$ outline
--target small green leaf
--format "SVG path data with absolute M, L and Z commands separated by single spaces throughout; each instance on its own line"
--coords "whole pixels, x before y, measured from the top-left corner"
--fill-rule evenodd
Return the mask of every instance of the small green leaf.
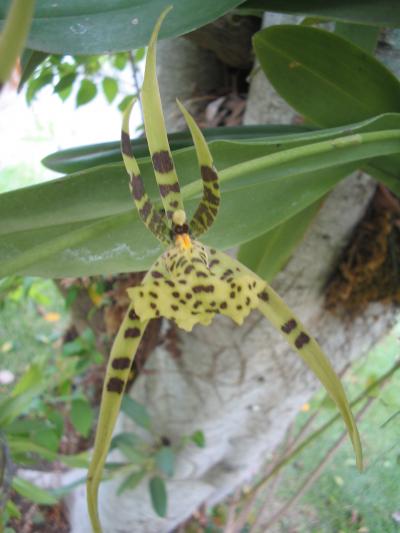
M 74 356 L 79 355 L 85 352 L 85 349 L 80 339 L 81 338 L 78 338 L 74 340 L 69 342 L 64 343 L 63 347 L 62 348 L 62 352 L 64 356 Z
M 41 384 L 44 378 L 43 373 L 40 367 L 36 364 L 32 364 L 25 373 L 20 379 L 13 389 L 11 395 L 16 396 L 20 395 L 33 388 Z
M 95 84 L 91 81 L 87 79 L 82 80 L 82 81 L 76 97 L 76 106 L 78 107 L 86 104 L 95 98 L 97 92 L 97 88 Z
M 150 479 L 149 484 L 151 499 L 152 504 L 155 511 L 160 517 L 165 517 L 167 510 L 167 495 L 165 483 L 163 479 L 159 476 L 155 476 Z
M 59 97 L 63 103 L 71 94 L 74 86 L 70 85 L 71 86 L 67 87 L 63 90 L 57 93 Z
M 47 53 L 28 49 L 25 49 L 22 55 L 21 60 L 22 73 L 18 87 L 19 92 L 30 77 L 35 70 L 37 66 L 44 62 L 48 55 Z
M 21 512 L 20 510 L 12 500 L 8 500 L 6 504 L 6 511 L 11 518 L 16 518 L 18 519 L 22 517 Z
M 140 472 L 134 472 L 132 473 L 124 479 L 120 485 L 117 490 L 117 495 L 119 495 L 128 490 L 132 490 L 136 488 L 145 476 L 147 471 L 143 470 L 138 471 Z
M 38 92 L 45 86 L 51 83 L 53 79 L 53 74 L 48 71 L 43 71 L 38 77 L 29 81 L 28 84 L 25 97 L 28 104 L 32 102 Z
M 200 448 L 204 448 L 206 444 L 204 432 L 200 430 L 196 430 L 190 437 L 190 438 L 194 444 L 195 444 Z
M 113 65 L 119 70 L 124 70 L 128 60 L 128 54 L 125 52 L 121 52 L 123 53 L 118 53 L 114 56 L 113 61 Z
M 30 454 L 34 453 L 50 461 L 58 460 L 64 464 L 72 468 L 87 468 L 88 464 L 88 460 L 87 451 L 76 455 L 67 455 L 57 454 L 42 446 L 40 446 L 34 443 L 28 438 L 9 438 L 8 441 L 10 448 L 13 453 L 20 454 L 26 453 Z
M 50 428 L 44 428 L 39 431 L 35 432 L 31 437 L 32 441 L 33 442 L 50 450 L 50 451 L 57 452 L 60 442 L 60 438 L 54 430 Z
M 151 421 L 150 416 L 147 411 L 146 407 L 129 397 L 130 396 L 125 395 L 122 400 L 121 407 L 122 412 L 126 415 L 138 425 L 145 429 L 149 430 L 151 425 Z
M 125 111 L 125 110 L 131 101 L 132 99 L 132 95 L 130 95 L 123 98 L 118 105 L 118 108 L 121 112 Z
M 136 465 L 144 465 L 148 461 L 149 457 L 146 453 L 133 447 L 133 446 L 128 444 L 124 441 L 119 441 L 117 444 L 118 449 L 121 451 L 129 462 Z
M 108 102 L 108 103 L 112 103 L 112 102 L 115 98 L 118 92 L 118 84 L 116 80 L 113 78 L 107 77 L 103 79 L 102 84 L 103 91 Z
M 26 480 L 18 477 L 14 477 L 11 484 L 13 489 L 19 494 L 25 498 L 35 503 L 43 505 L 53 505 L 57 503 L 58 499 L 46 490 L 41 488 Z
M 122 443 L 133 448 L 144 445 L 144 441 L 140 437 L 133 433 L 119 433 L 113 437 L 110 445 L 110 449 L 117 447 Z
M 54 88 L 54 92 L 56 93 L 60 93 L 71 87 L 75 81 L 77 77 L 77 73 L 75 72 L 71 72 L 62 77 L 61 78 Z
M 174 472 L 175 460 L 175 454 L 170 446 L 162 446 L 157 452 L 155 456 L 156 465 L 164 474 L 168 476 L 172 476 Z
M 93 422 L 93 410 L 86 398 L 80 397 L 72 400 L 71 405 L 71 409 L 70 413 L 71 421 L 74 427 L 78 433 L 85 437 L 89 435 Z
M 145 55 L 145 49 L 146 48 L 142 47 L 138 49 L 137 49 L 135 53 L 135 61 L 138 62 L 142 61 L 144 59 Z
M 65 299 L 65 305 L 67 309 L 73 304 L 78 296 L 80 291 L 79 287 L 75 286 L 72 286 L 68 288 L 67 293 Z

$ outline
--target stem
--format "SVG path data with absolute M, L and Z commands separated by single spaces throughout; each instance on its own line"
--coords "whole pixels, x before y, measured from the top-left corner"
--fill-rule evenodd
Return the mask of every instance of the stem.
M 271 175 L 269 180 L 295 175 L 320 169 L 333 167 L 333 158 L 338 166 L 346 163 L 355 162 L 381 155 L 387 155 L 400 152 L 400 130 L 385 130 L 381 131 L 349 135 L 331 140 L 301 146 L 249 160 L 229 167 L 219 171 L 220 182 L 227 182 L 239 177 L 245 176 L 251 173 L 278 167 L 280 172 L 275 176 Z M 189 184 L 181 189 L 185 197 L 197 196 L 202 190 L 202 184 L 199 180 Z M 338 159 L 339 150 L 342 154 L 342 158 Z
M 130 50 L 128 54 L 130 64 L 131 66 L 133 78 L 135 89 L 136 94 L 139 94 L 140 90 L 139 86 L 139 82 L 137 76 L 137 68 L 134 55 Z M 142 104 L 139 98 L 139 107 L 141 116 L 142 124 L 144 124 L 144 117 L 142 105 Z
M 0 92 L 3 85 L 9 78 L 17 60 L 23 49 L 30 28 L 34 10 L 35 0 L 13 0 L 11 7 L 8 14 L 4 28 L 0 36 Z

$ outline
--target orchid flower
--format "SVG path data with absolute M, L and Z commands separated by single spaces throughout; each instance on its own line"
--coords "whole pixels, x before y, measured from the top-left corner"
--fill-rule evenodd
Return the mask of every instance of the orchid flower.
M 318 378 L 336 404 L 343 418 L 355 451 L 358 468 L 362 468 L 362 453 L 359 434 L 342 385 L 329 361 L 317 343 L 290 309 L 266 282 L 236 260 L 222 252 L 204 245 L 197 240 L 214 222 L 220 203 L 219 179 L 207 144 L 197 124 L 182 104 L 177 102 L 192 135 L 203 185 L 203 195 L 198 207 L 190 221 L 187 219 L 165 127 L 156 73 L 156 42 L 160 26 L 170 7 L 159 18 L 153 31 L 148 48 L 143 86 L 141 91 L 145 129 L 153 166 L 163 206 L 161 213 L 153 204 L 146 193 L 138 165 L 133 155 L 129 132 L 129 117 L 134 102 L 124 111 L 121 141 L 122 156 L 128 174 L 131 193 L 143 223 L 166 248 L 147 273 L 140 285 L 128 290 L 131 302 L 114 342 L 106 372 L 94 449 L 87 479 L 88 507 L 93 529 L 97 533 L 101 532 L 97 504 L 98 490 L 114 427 L 137 348 L 149 321 L 154 318 L 163 317 L 173 321 L 181 328 L 189 332 L 197 324 L 208 326 L 216 314 L 226 315 L 240 325 L 251 311 L 257 309 L 278 329 Z

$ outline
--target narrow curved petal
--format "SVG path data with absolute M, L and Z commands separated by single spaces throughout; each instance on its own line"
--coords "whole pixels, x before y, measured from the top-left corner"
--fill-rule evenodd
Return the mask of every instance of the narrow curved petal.
M 191 235 L 195 238 L 207 231 L 213 223 L 217 215 L 220 202 L 220 195 L 219 180 L 217 172 L 213 164 L 213 160 L 207 144 L 201 131 L 193 118 L 178 99 L 177 101 L 178 106 L 182 113 L 189 128 L 195 147 L 203 184 L 203 196 L 201 201 L 190 222 Z
M 131 111 L 136 99 L 133 99 L 124 112 L 121 134 L 121 150 L 123 159 L 129 178 L 129 184 L 132 196 L 138 211 L 139 215 L 146 226 L 160 241 L 167 245 L 170 243 L 169 229 L 165 221 L 165 215 L 162 216 L 156 209 L 146 193 L 138 165 L 134 157 L 130 140 L 129 121 Z
M 146 64 L 143 84 L 141 94 L 146 135 L 148 143 L 156 178 L 159 188 L 161 197 L 168 220 L 172 220 L 172 215 L 175 210 L 184 210 L 178 179 L 175 169 L 169 145 L 167 135 L 161 103 L 159 88 L 156 73 L 156 43 L 160 27 L 165 17 L 172 7 L 170 7 L 163 11 L 156 24 L 151 37 L 146 58 Z
M 142 336 L 147 326 L 148 321 L 141 322 L 134 309 L 132 304 L 126 314 L 113 345 L 106 372 L 94 447 L 87 479 L 87 498 L 89 514 L 94 532 L 101 533 L 101 527 L 98 514 L 98 490 L 113 431 L 120 407 L 125 387 L 131 372 L 132 363 Z
M 339 378 L 335 372 L 330 362 L 316 341 L 306 330 L 302 324 L 276 292 L 269 285 L 266 291 L 267 298 L 260 300 L 259 309 L 264 315 L 285 338 L 290 345 L 294 348 L 303 360 L 321 382 L 332 399 L 336 404 L 342 416 L 350 437 L 355 453 L 357 465 L 361 471 L 363 467 L 362 448 L 359 433 L 342 384 Z
M 269 284 L 264 281 L 264 290 L 258 294 L 259 300 L 258 308 L 287 341 L 292 348 L 297 352 L 320 381 L 336 404 L 342 416 L 348 431 L 355 453 L 357 465 L 361 471 L 363 467 L 362 447 L 358 430 L 343 387 L 329 360 L 313 337 L 307 331 L 300 321 L 286 304 L 272 288 Z M 217 252 L 215 256 L 233 271 L 238 268 L 250 274 L 261 281 L 259 277 L 241 263 L 221 252 Z

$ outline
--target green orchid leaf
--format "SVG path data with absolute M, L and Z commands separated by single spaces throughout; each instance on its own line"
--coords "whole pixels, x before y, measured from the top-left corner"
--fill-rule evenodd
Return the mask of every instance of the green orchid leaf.
M 380 28 L 372 26 L 368 26 L 359 24 L 343 22 L 336 22 L 335 27 L 335 34 L 351 42 L 361 48 L 368 53 L 373 54 L 375 50 L 380 31 Z
M 390 26 L 388 27 L 400 26 L 400 15 L 398 0 L 337 0 L 333 2 L 325 0 L 285 0 L 283 3 L 282 0 L 247 0 L 240 8 L 256 11 L 269 11 L 318 17 L 323 19 L 344 21 L 377 26 Z
M 239 250 L 238 255 L 238 260 L 249 268 L 263 279 L 270 282 L 274 277 L 284 266 L 291 256 L 297 246 L 303 238 L 309 226 L 315 217 L 322 203 L 319 200 L 291 218 L 262 235 L 242 245 Z
M 114 164 L 96 168 L 48 183 L 0 195 L 0 209 L 2 213 L 2 225 L 0 229 L 0 252 L 3 258 L 0 268 L 0 277 L 16 272 L 50 277 L 73 276 L 147 269 L 161 250 L 153 236 L 144 230 L 127 194 L 122 165 Z M 220 141 L 211 146 L 216 166 L 220 169 L 221 185 L 224 200 L 216 223 L 206 235 L 205 243 L 222 248 L 238 245 L 258 236 L 291 217 L 326 194 L 336 183 L 362 163 L 377 156 L 399 153 L 399 130 L 386 130 L 347 136 L 293 148 L 265 156 L 262 143 L 237 143 Z M 189 213 L 193 212 L 202 191 L 201 181 L 196 179 L 196 161 L 191 147 L 175 153 L 174 160 L 181 179 L 182 191 Z M 154 198 L 156 194 L 154 180 L 149 160 L 142 160 L 140 166 L 150 197 Z M 237 224 L 236 205 L 242 206 L 241 224 Z
M 276 89 L 298 112 L 303 113 L 312 121 L 325 127 L 342 122 L 347 124 L 354 116 L 358 120 L 374 114 L 383 109 L 388 112 L 382 120 L 396 117 L 392 112 L 400 108 L 400 84 L 393 74 L 376 60 L 350 43 L 336 36 L 320 30 L 291 26 L 277 26 L 258 33 L 255 37 L 255 48 L 262 66 Z M 396 154 L 389 157 L 373 159 L 363 168 L 395 192 L 399 189 L 398 181 L 400 161 L 400 156 Z M 315 55 L 315 47 L 319 47 L 320 53 Z M 397 128 L 399 124 L 392 123 L 393 127 Z M 332 57 L 332 46 L 336 48 Z M 357 98 L 358 105 L 352 105 Z M 287 67 L 294 64 L 295 68 Z M 369 121 L 364 123 L 368 127 Z
M 283 25 L 268 28 L 257 33 L 254 38 L 254 45 L 257 57 L 268 79 L 283 98 L 298 111 L 313 122 L 324 127 L 331 127 L 363 120 L 378 114 L 400 111 L 400 82 L 388 69 L 370 55 L 341 37 L 323 30 L 304 26 Z
M 27 42 L 30 49 L 55 54 L 85 55 L 100 54 L 136 49 L 146 45 L 159 13 L 170 4 L 172 0 L 129 0 L 99 0 L 89 3 L 83 0 L 70 0 L 66 2 L 55 2 L 51 0 L 43 0 L 37 3 L 31 29 Z M 199 9 L 197 0 L 185 0 L 185 2 L 174 2 L 174 8 L 163 26 L 160 38 L 169 38 L 189 32 L 210 22 L 223 15 L 241 3 L 242 0 L 203 0 Z M 0 0 L 0 30 L 3 23 L 9 3 L 8 0 Z
M 67 149 L 56 152 L 45 157 L 41 163 L 46 167 L 59 173 L 70 173 L 105 164 L 121 161 L 120 141 L 116 141 Z M 242 141 L 257 139 L 263 140 L 267 137 L 271 137 L 271 143 L 280 141 L 283 135 L 292 139 L 292 134 L 313 131 L 311 127 L 295 125 L 255 125 L 257 126 L 225 127 L 203 129 L 203 133 L 208 142 L 220 139 Z M 169 135 L 170 146 L 173 151 L 182 148 L 192 146 L 192 141 L 189 132 L 177 132 Z M 149 156 L 148 146 L 145 138 L 141 137 L 134 140 L 134 151 L 136 159 Z M 132 99 L 127 97 L 129 101 Z

